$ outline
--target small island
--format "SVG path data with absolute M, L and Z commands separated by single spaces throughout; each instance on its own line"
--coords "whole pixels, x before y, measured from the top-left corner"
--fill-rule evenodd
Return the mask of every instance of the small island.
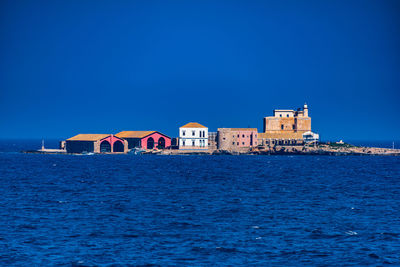
M 159 131 L 124 131 L 114 134 L 78 134 L 60 142 L 59 149 L 45 149 L 43 142 L 41 150 L 25 151 L 25 153 L 66 154 L 83 154 L 87 155 L 98 154 L 149 154 L 172 155 L 396 155 L 400 155 L 400 150 L 396 149 L 369 147 L 360 147 L 345 143 L 342 140 L 338 142 L 320 142 L 319 134 L 312 132 L 308 106 L 304 103 L 304 106 L 295 110 L 291 109 L 273 109 L 273 116 L 263 117 L 263 131 L 259 133 L 257 128 L 218 128 L 216 132 L 209 132 L 208 127 L 196 122 L 191 122 L 179 127 L 179 137 L 171 137 Z

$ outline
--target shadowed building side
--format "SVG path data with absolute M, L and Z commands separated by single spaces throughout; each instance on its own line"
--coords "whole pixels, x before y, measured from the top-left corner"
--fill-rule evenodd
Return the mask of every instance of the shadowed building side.
M 110 134 L 79 134 L 70 138 L 65 141 L 65 145 L 67 153 L 120 153 L 126 153 L 128 150 L 128 144 L 126 140 L 122 139 Z

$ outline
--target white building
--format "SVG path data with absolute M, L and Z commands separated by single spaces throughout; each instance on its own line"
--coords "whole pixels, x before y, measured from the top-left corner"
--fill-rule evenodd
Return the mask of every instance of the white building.
M 179 128 L 179 149 L 203 149 L 207 150 L 208 148 L 208 128 L 198 123 L 194 122 L 191 122 Z
M 308 131 L 303 134 L 303 139 L 305 143 L 309 143 L 318 142 L 319 140 L 319 134 L 311 132 L 312 131 Z

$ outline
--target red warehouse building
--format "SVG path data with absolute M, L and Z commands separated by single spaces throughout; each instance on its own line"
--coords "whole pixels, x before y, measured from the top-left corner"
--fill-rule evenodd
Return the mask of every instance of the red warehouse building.
M 137 148 L 148 149 L 152 149 L 156 148 L 160 149 L 169 148 L 171 145 L 171 138 L 157 131 L 123 131 L 116 134 L 116 136 L 125 140 L 128 142 L 128 149 Z

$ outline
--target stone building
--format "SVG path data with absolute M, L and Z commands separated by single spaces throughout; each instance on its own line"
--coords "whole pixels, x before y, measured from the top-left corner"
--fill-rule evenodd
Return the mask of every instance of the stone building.
M 258 142 L 260 146 L 287 145 L 300 145 L 304 143 L 303 134 L 307 132 L 311 132 L 311 117 L 309 117 L 308 105 L 307 107 L 306 103 L 301 110 L 301 107 L 296 110 L 289 110 L 277 109 L 273 111 L 274 115 L 264 118 L 264 124 L 263 128 L 264 132 L 259 134 Z
M 222 150 L 235 151 L 245 150 L 258 145 L 258 130 L 255 128 L 218 128 L 218 149 Z
M 278 134 L 281 133 L 304 133 L 311 130 L 311 119 L 308 115 L 308 106 L 305 104 L 302 111 L 300 108 L 296 110 L 274 110 L 274 116 L 266 117 L 264 119 L 264 133 Z
M 218 132 L 208 132 L 208 149 L 211 150 L 215 150 L 217 149 L 218 139 Z
M 196 122 L 191 122 L 179 128 L 179 149 L 190 150 L 207 150 L 208 148 L 208 128 Z
M 109 134 L 79 134 L 66 140 L 65 145 L 67 153 L 86 153 L 90 152 L 95 153 L 126 153 L 128 150 L 128 142 L 125 140 Z

